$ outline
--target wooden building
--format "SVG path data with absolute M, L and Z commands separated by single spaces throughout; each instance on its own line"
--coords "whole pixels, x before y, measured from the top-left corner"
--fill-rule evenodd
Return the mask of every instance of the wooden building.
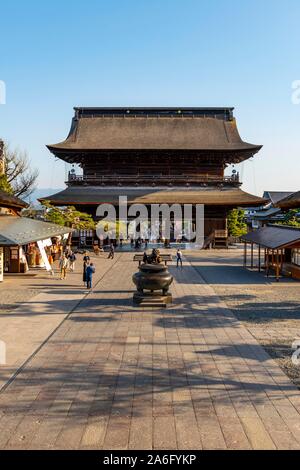
M 284 198 L 277 202 L 276 207 L 279 207 L 281 210 L 286 211 L 293 209 L 299 209 L 300 211 L 300 191 L 296 192 L 295 192 L 288 195 Z
M 53 224 L 27 218 L 21 216 L 21 211 L 28 205 L 19 198 L 1 191 L 0 192 L 0 282 L 2 282 L 4 274 L 13 273 L 25 273 L 31 264 L 28 258 L 30 249 L 34 250 L 40 260 L 42 251 L 45 257 L 43 242 L 54 237 L 60 237 L 72 231 L 72 229 Z M 39 248 L 36 244 L 40 244 Z M 34 261 L 35 266 L 37 261 Z
M 254 155 L 261 149 L 261 145 L 254 145 L 244 142 L 239 135 L 232 108 L 75 108 L 75 115 L 73 119 L 70 132 L 66 140 L 58 144 L 48 145 L 48 149 L 57 157 L 71 164 L 78 164 L 82 169 L 82 175 L 77 175 L 75 169 L 70 171 L 66 189 L 45 199 L 58 206 L 72 205 L 95 216 L 98 204 L 111 203 L 117 206 L 119 196 L 127 195 L 129 204 L 136 203 L 149 204 L 205 204 L 205 234 L 208 238 L 214 231 L 227 230 L 227 213 L 231 208 L 263 205 L 263 199 L 242 191 L 238 173 L 234 171 L 231 176 L 225 176 L 225 170 L 228 165 L 241 163 Z
M 72 231 L 72 229 L 55 224 L 19 216 L 9 215 L 0 215 L 0 268 L 2 276 L 0 274 L 0 281 L 3 281 L 3 273 L 25 273 L 29 267 L 34 267 L 42 265 L 45 266 L 45 258 L 47 258 L 45 248 L 51 246 L 55 238 L 65 236 Z
M 29 207 L 27 203 L 21 199 L 17 197 L 0 190 L 0 215 L 19 215 L 21 211 L 27 207 Z
M 265 200 L 265 204 L 263 206 L 254 208 L 249 207 L 246 211 L 246 218 L 247 224 L 250 230 L 255 229 L 271 224 L 279 223 L 285 221 L 285 215 L 279 206 L 281 201 L 292 194 L 291 192 L 281 191 L 264 191 L 263 198 Z
M 278 282 L 281 275 L 286 275 L 300 280 L 300 229 L 292 227 L 280 225 L 267 225 L 242 237 L 244 244 L 244 267 L 256 268 L 260 271 L 265 270 L 268 276 L 273 270 Z

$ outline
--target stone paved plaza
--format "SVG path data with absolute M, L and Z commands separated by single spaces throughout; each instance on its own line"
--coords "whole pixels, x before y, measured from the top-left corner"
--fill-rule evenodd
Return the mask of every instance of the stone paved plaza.
M 113 262 L 103 257 L 96 260 L 97 275 L 93 292 L 87 296 L 81 284 L 81 273 L 70 275 L 67 281 L 45 279 L 39 293 L 17 309 L 0 315 L 0 325 L 8 347 L 7 353 L 8 365 L 0 369 L 3 388 L 0 397 L 0 448 L 7 449 L 300 449 L 300 392 L 258 342 L 245 323 L 238 319 L 218 293 L 222 279 L 229 281 L 225 270 L 221 279 L 209 278 L 205 269 L 208 253 L 188 254 L 183 270 L 170 266 L 174 279 L 172 290 L 174 298 L 173 306 L 167 309 L 140 309 L 132 306 L 133 285 L 130 277 L 138 267 L 132 261 L 132 253 L 117 254 Z M 241 295 L 242 287 L 237 287 L 236 295 Z M 260 274 L 253 273 L 253 284 Z
M 268 278 L 263 271 L 260 275 L 256 270 L 242 269 L 243 252 L 239 249 L 228 250 L 217 250 L 206 252 L 189 252 L 188 257 L 205 281 L 211 285 L 217 294 L 243 323 L 250 332 L 278 363 L 300 389 L 300 367 L 294 366 L 291 360 L 291 346 L 296 339 L 300 339 L 300 294 L 299 283 L 289 278 L 282 278 L 278 284 L 272 275 Z M 257 264 L 257 255 L 255 259 Z

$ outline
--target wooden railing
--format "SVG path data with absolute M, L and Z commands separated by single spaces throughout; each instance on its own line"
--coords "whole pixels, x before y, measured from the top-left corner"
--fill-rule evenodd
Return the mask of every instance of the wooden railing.
M 73 185 L 84 183 L 94 185 L 123 185 L 130 184 L 141 185 L 143 184 L 156 186 L 157 185 L 175 185 L 212 184 L 240 184 L 239 178 L 239 174 L 237 173 L 230 176 L 206 175 L 144 175 L 139 174 L 135 175 L 107 175 L 95 174 L 77 175 L 71 172 L 69 174 L 67 184 L 75 184 Z

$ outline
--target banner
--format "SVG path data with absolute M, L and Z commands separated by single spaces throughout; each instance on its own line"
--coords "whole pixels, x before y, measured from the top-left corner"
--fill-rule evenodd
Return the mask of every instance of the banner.
M 40 251 L 40 253 L 46 269 L 47 271 L 51 271 L 52 270 L 46 253 L 43 241 L 39 240 L 41 241 L 37 241 L 37 244 Z

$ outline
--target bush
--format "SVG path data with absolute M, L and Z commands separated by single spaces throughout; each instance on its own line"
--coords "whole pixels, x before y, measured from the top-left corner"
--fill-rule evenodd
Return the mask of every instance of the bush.
M 240 237 L 245 234 L 247 233 L 247 226 L 245 220 L 245 215 L 244 210 L 240 209 L 234 209 L 229 212 L 227 220 L 228 228 L 228 232 L 230 236 L 235 237 Z

